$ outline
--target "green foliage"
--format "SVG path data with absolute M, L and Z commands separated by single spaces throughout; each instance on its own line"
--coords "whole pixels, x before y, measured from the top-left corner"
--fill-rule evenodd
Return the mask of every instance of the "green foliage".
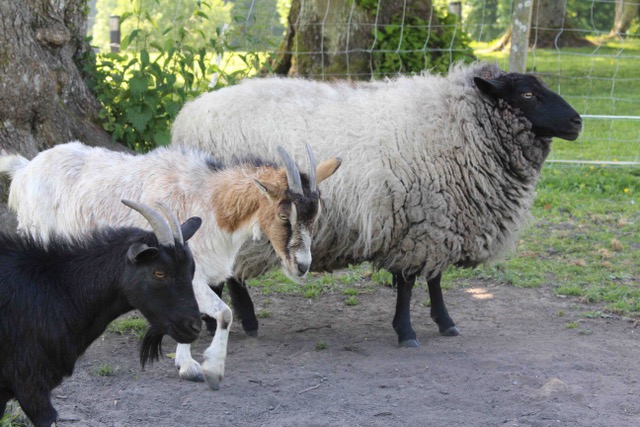
M 220 32 L 205 33 L 198 29 L 199 23 L 210 19 L 203 9 L 207 3 L 201 1 L 188 20 L 189 25 L 176 29 L 172 26 L 163 30 L 164 37 L 155 39 L 145 26 L 140 26 L 124 37 L 121 43 L 122 53 L 111 53 L 99 54 L 94 60 L 86 61 L 85 71 L 88 76 L 88 85 L 102 105 L 99 118 L 104 129 L 112 135 L 112 139 L 139 152 L 144 152 L 170 143 L 170 126 L 183 104 L 188 100 L 209 89 L 232 83 L 249 72 L 258 60 L 256 55 L 245 54 L 240 56 L 245 66 L 233 72 L 226 72 L 214 60 L 215 55 L 221 55 L 226 48 Z M 150 21 L 156 29 L 155 21 L 147 14 L 139 11 L 137 15 L 123 15 L 122 20 Z M 214 72 L 219 75 L 214 87 L 209 87 Z M 135 45 L 132 53 L 126 49 Z
M 415 16 L 406 18 L 403 26 L 399 18 L 393 21 L 398 23 L 380 27 L 376 31 L 376 40 L 373 50 L 374 76 L 379 77 L 401 73 L 417 73 L 427 69 L 435 72 L 446 73 L 452 63 L 461 61 L 470 63 L 474 58 L 473 53 L 469 45 L 470 41 L 468 36 L 462 29 L 456 16 L 445 12 L 441 12 L 434 8 L 436 22 L 441 24 L 435 27 L 430 27 L 427 21 Z
M 110 40 L 109 17 L 113 15 L 121 17 L 120 30 L 123 36 L 131 34 L 135 31 L 145 34 L 148 40 L 155 40 L 178 39 L 180 30 L 187 28 L 194 34 L 217 34 L 223 26 L 231 21 L 231 10 L 233 5 L 222 0 L 192 1 L 157 0 L 97 0 L 95 7 L 97 11 L 94 24 L 89 28 L 89 34 L 93 40 L 93 44 L 103 52 L 108 52 Z M 192 37 L 188 43 L 192 48 L 197 49 L 207 46 L 207 37 Z M 147 40 L 139 39 L 131 47 L 133 51 L 147 48 Z

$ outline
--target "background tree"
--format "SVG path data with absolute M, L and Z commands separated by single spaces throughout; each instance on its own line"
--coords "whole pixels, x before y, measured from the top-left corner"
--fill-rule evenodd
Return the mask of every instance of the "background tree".
M 635 1 L 625 0 L 616 0 L 615 9 L 615 15 L 614 22 L 609 35 L 612 36 L 620 36 L 628 31 L 633 21 L 639 16 L 640 10 L 640 3 Z
M 301 75 L 313 78 L 335 78 L 370 79 L 373 75 L 377 76 L 403 72 L 415 72 L 430 68 L 445 71 L 451 59 L 473 58 L 468 46 L 466 35 L 458 28 L 456 18 L 446 12 L 434 9 L 430 0 L 391 0 L 378 2 L 378 0 L 335 0 L 329 2 L 325 0 L 293 0 L 289 11 L 287 34 L 279 50 L 281 54 L 273 69 L 279 74 Z M 447 49 L 454 45 L 453 53 Z M 375 49 L 383 52 L 374 53 Z
M 110 137 L 95 122 L 100 106 L 85 84 L 82 72 L 78 64 L 89 59 L 89 49 L 86 39 L 86 21 L 88 12 L 85 0 L 70 0 L 63 2 L 48 0 L 1 0 L 0 5 L 0 147 L 29 156 L 54 145 L 76 139 L 92 144 L 113 147 Z M 3 180 L 0 186 L 0 222 L 7 221 L 6 198 L 7 181 Z

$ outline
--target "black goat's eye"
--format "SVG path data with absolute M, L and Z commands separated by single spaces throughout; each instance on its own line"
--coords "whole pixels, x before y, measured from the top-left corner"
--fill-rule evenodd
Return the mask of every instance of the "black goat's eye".
M 533 94 L 531 92 L 527 92 L 522 94 L 522 97 L 526 99 L 529 99 L 533 97 Z
M 154 271 L 155 278 L 162 279 L 166 278 L 166 273 L 162 271 Z

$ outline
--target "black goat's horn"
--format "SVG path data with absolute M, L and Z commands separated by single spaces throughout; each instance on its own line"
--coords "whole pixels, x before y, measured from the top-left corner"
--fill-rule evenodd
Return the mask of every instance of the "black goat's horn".
M 172 231 L 174 239 L 180 243 L 180 244 L 184 244 L 184 240 L 181 227 L 178 219 L 176 216 L 164 202 L 157 202 L 158 206 L 164 214 L 167 219 L 168 219 L 169 225 Z
M 123 199 L 120 201 L 127 206 L 143 215 L 150 224 L 160 246 L 174 246 L 175 243 L 172 231 L 170 226 L 160 213 L 146 205 L 129 200 Z

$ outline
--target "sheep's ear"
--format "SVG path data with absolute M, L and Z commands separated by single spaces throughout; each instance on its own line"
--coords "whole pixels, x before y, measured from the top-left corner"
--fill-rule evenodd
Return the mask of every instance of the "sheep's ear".
M 497 80 L 486 80 L 479 77 L 474 77 L 474 82 L 479 90 L 484 94 L 492 98 L 504 98 L 505 83 L 501 81 Z
M 191 217 L 182 224 L 181 227 L 184 242 L 188 241 L 202 225 L 202 219 L 198 217 Z
M 267 182 L 261 181 L 254 179 L 254 183 L 258 189 L 270 199 L 272 200 L 278 197 L 280 190 L 278 186 Z
M 150 260 L 154 258 L 158 255 L 159 251 L 156 247 L 150 247 L 143 243 L 137 243 L 132 245 L 131 245 L 128 251 L 127 256 L 130 262 L 136 264 Z
M 340 166 L 342 162 L 342 159 L 338 157 L 332 159 L 326 160 L 322 162 L 317 166 L 316 171 L 316 183 L 319 184 L 326 179 L 334 174 Z

